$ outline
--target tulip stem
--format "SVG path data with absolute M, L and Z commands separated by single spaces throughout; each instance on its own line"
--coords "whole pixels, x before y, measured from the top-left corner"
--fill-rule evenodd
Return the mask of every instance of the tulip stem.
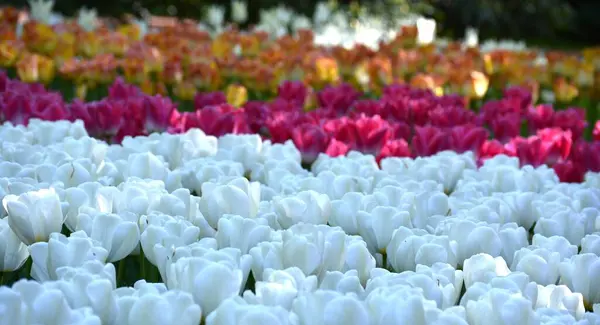
M 4 284 L 5 272 L 0 272 L 0 286 L 3 286 Z
M 122 283 L 124 273 L 125 269 L 125 259 L 123 259 L 118 262 L 119 263 L 117 271 L 117 287 L 118 287 L 123 284 Z
M 142 249 L 140 249 L 139 259 L 140 271 L 141 272 L 140 277 L 142 279 L 146 279 L 145 264 L 145 258 L 144 253 Z
M 33 262 L 33 261 L 32 257 L 29 257 L 26 262 L 25 267 L 24 269 L 26 273 L 25 272 L 25 277 L 27 278 L 31 278 L 31 270 Z

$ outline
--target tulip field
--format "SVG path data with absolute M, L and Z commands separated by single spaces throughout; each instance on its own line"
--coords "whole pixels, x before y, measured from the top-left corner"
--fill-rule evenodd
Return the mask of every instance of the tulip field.
M 78 18 L 52 18 L 52 1 L 36 0 L 27 13 L 6 6 L 0 12 L 0 325 L 101 325 L 426 325 L 600 325 L 600 47 L 568 52 L 535 49 L 514 41 L 480 42 L 472 29 L 464 40 L 442 40 L 435 38 L 435 22 L 422 17 L 389 30 L 367 23 L 344 23 L 344 16 L 321 5 L 312 20 L 282 8 L 264 12 L 259 25 L 245 29 L 223 23 L 223 9 L 213 6 L 202 22 L 173 19 L 113 24 L 84 9 Z M 237 0 L 232 4 L 234 21 L 244 23 L 246 3 Z

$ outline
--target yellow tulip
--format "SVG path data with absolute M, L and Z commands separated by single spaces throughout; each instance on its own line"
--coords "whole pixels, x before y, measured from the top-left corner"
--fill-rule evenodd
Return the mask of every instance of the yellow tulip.
M 178 99 L 183 100 L 193 100 L 194 97 L 196 93 L 196 88 L 192 82 L 188 81 L 184 81 L 177 83 L 173 89 L 173 92 Z
M 235 107 L 240 107 L 245 104 L 248 100 L 248 92 L 245 86 L 234 84 L 230 84 L 226 89 L 225 93 L 227 101 L 227 103 Z
M 566 103 L 570 102 L 574 99 L 579 95 L 579 91 L 577 87 L 569 83 L 564 78 L 560 78 L 555 81 L 553 86 L 553 90 L 558 101 Z

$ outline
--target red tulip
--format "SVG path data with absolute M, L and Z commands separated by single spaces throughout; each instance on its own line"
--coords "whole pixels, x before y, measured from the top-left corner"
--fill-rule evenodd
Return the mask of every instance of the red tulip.
M 343 85 L 332 87 L 334 86 L 327 87 L 318 93 L 317 97 L 320 106 L 324 108 L 334 112 L 339 115 L 345 115 L 353 105 L 354 101 L 358 99 L 360 95 L 353 87 L 347 84 L 341 84 Z
M 327 148 L 325 151 L 326 154 L 331 157 L 343 156 L 344 155 L 350 151 L 350 147 L 344 143 L 335 139 L 331 139 Z
M 593 133 L 593 137 L 595 141 L 600 141 L 600 121 L 597 121 L 594 127 Z
M 411 152 L 408 143 L 403 139 L 396 140 L 390 140 L 385 143 L 376 159 L 379 164 L 382 159 L 389 157 L 411 157 Z
M 14 124 L 27 124 L 31 116 L 32 112 L 32 103 L 25 95 L 17 94 L 6 93 L 5 92 L 1 103 L 2 105 L 0 112 L 2 122 L 8 121 Z
M 308 95 L 308 90 L 302 82 L 298 81 L 284 81 L 279 85 L 278 90 L 278 98 L 294 103 L 298 107 L 303 107 L 305 103 L 306 99 Z
M 392 130 L 389 124 L 378 116 L 371 117 L 361 116 L 358 120 L 343 119 L 334 132 L 334 137 L 338 140 L 343 142 L 349 146 L 353 150 L 361 151 L 362 152 L 377 155 L 383 146 L 392 136 Z
M 577 140 L 582 136 L 584 131 L 587 126 L 586 115 L 585 110 L 581 108 L 569 108 L 569 109 L 557 111 L 554 115 L 552 127 L 559 128 L 563 130 L 567 130 L 571 131 L 573 140 Z
M 448 130 L 448 134 L 449 148 L 459 153 L 468 151 L 472 151 L 477 154 L 489 135 L 488 131 L 485 128 L 472 125 L 463 125 L 461 126 L 456 126 Z
M 530 107 L 527 113 L 527 117 L 528 127 L 530 132 L 534 132 L 540 129 L 551 127 L 553 123 L 554 119 L 554 114 L 555 112 L 552 105 L 546 104 L 542 104 L 534 107 Z
M 433 110 L 429 111 L 429 120 L 431 125 L 439 127 L 451 127 L 459 125 L 474 123 L 475 121 L 475 115 L 472 111 L 456 106 L 436 106 Z
M 155 132 L 162 132 L 168 129 L 171 118 L 177 107 L 171 100 L 170 98 L 158 95 L 154 96 L 143 96 L 143 104 L 145 112 L 145 128 L 148 133 Z
M 383 117 L 383 113 L 385 109 L 385 103 L 380 100 L 373 100 L 367 99 L 369 100 L 357 100 L 354 104 L 352 109 L 351 116 L 358 117 L 362 115 L 371 116 L 378 115 Z
M 134 85 L 126 84 L 122 77 L 118 77 L 108 89 L 108 99 L 120 99 L 124 100 L 130 97 L 135 97 L 141 94 L 141 90 Z
M 391 123 L 392 131 L 392 138 L 395 139 L 403 139 L 407 141 L 411 139 L 412 135 L 412 130 L 409 124 L 406 123 L 401 121 L 397 121 L 399 122 L 395 122 Z
M 502 142 L 508 142 L 513 138 L 519 136 L 521 129 L 521 119 L 519 115 L 515 114 L 506 114 L 502 115 L 498 115 L 491 121 L 490 126 L 491 129 L 495 138 Z
M 511 156 L 515 155 L 508 150 L 507 150 L 503 144 L 497 140 L 493 139 L 489 140 L 485 140 L 479 149 L 478 156 L 478 164 L 481 165 L 484 161 L 497 155 L 503 154 Z
M 411 146 L 413 151 L 413 156 L 429 156 L 441 151 L 445 150 L 447 147 L 447 141 L 445 132 L 439 128 L 431 126 L 419 127 L 417 126 L 411 142 Z
M 330 139 L 327 133 L 319 126 L 312 124 L 304 124 L 293 129 L 292 134 L 292 140 L 302 155 L 302 162 L 310 164 L 317 158 L 318 154 L 327 150 Z
M 209 106 L 214 106 L 219 105 L 227 103 L 226 95 L 222 92 L 218 91 L 217 92 L 197 93 L 194 98 L 194 106 L 195 110 L 199 110 Z
M 559 178 L 561 182 L 579 183 L 584 181 L 584 178 L 586 170 L 585 166 L 581 164 L 569 160 L 567 161 L 561 161 L 556 163 L 552 167 Z

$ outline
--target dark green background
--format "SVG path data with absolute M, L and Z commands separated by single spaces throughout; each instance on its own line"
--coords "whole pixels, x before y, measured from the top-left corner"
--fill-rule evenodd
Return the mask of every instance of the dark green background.
M 496 38 L 519 39 L 545 47 L 562 48 L 575 48 L 583 46 L 600 45 L 600 18 L 600 0 L 422 0 L 356 0 L 361 6 L 375 7 L 392 19 L 389 9 L 400 3 L 412 5 L 428 5 L 430 10 L 421 13 L 438 19 L 440 34 L 447 36 L 461 37 L 466 26 L 474 26 L 479 28 L 481 38 Z M 207 0 L 143 0 L 139 1 L 129 0 L 56 0 L 55 11 L 72 16 L 81 5 L 97 8 L 100 15 L 117 17 L 125 13 L 140 12 L 139 8 L 146 8 L 153 15 L 167 15 L 169 6 L 176 7 L 178 16 L 198 19 L 209 4 L 221 4 L 229 7 L 229 1 Z M 260 8 L 269 8 L 282 3 L 311 17 L 315 5 L 319 0 L 248 0 L 250 22 L 257 22 Z M 2 4 L 11 4 L 20 7 L 26 6 L 26 0 L 4 0 Z M 338 0 L 339 5 L 349 5 L 350 0 Z

